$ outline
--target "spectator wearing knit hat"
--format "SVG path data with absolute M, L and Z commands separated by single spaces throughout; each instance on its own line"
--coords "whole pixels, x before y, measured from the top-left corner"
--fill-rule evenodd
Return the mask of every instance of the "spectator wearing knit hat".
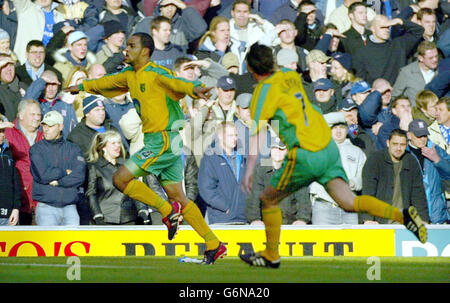
M 71 72 L 75 66 L 81 66 L 87 68 L 89 68 L 92 64 L 96 63 L 96 56 L 92 52 L 88 51 L 87 43 L 88 37 L 84 32 L 78 31 L 74 31 L 68 35 L 66 44 L 68 48 L 63 48 L 55 52 L 54 56 L 55 62 L 54 67 L 61 72 L 64 82 L 66 81 Z
M 355 76 L 352 69 L 352 59 L 351 55 L 346 53 L 336 52 L 332 56 L 330 72 L 331 78 L 335 87 L 338 96 L 342 96 L 342 98 L 346 98 L 350 97 L 350 91 L 355 82 L 362 80 Z
M 96 55 L 96 63 L 103 64 L 109 57 L 117 56 L 121 57 L 121 61 L 125 60 L 122 51 L 123 46 L 124 48 L 125 36 L 125 30 L 122 26 L 120 22 L 112 20 L 106 22 L 103 24 L 104 28 L 104 37 L 103 39 L 105 43 L 100 51 Z
M 18 57 L 16 55 L 11 49 L 11 43 L 10 36 L 8 32 L 2 29 L 0 29 L 0 53 L 7 54 L 11 56 L 11 57 L 14 61 L 18 61 Z
M 86 159 L 86 157 L 93 138 L 99 132 L 104 132 L 108 130 L 114 130 L 119 132 L 112 124 L 111 120 L 106 118 L 106 113 L 102 97 L 91 95 L 83 99 L 83 109 L 84 117 L 70 133 L 67 140 L 76 144 L 80 147 Z

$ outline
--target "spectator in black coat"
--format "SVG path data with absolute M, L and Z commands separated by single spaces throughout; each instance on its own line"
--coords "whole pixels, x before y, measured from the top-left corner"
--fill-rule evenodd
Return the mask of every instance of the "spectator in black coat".
M 0 188 L 2 189 L 0 192 L 0 225 L 17 225 L 19 218 L 19 210 L 21 206 L 21 192 L 22 184 L 12 156 L 12 154 L 5 136 L 4 130 L 5 124 L 10 124 L 10 122 L 3 121 L 4 117 L 0 114 L 0 169 L 1 172 L 0 177 Z
M 401 68 L 407 64 L 407 57 L 420 41 L 424 31 L 423 27 L 405 19 L 397 18 L 390 20 L 384 15 L 378 15 L 372 20 L 370 28 L 372 35 L 370 36 L 366 46 L 357 50 L 354 57 L 353 65 L 357 76 L 370 83 L 379 77 L 388 80 L 393 86 Z M 405 34 L 390 40 L 390 28 L 397 25 L 401 26 L 405 29 Z
M 417 160 L 411 154 L 406 152 L 407 142 L 407 136 L 405 131 L 397 129 L 391 133 L 387 142 L 388 148 L 375 152 L 368 157 L 363 170 L 363 184 L 362 195 L 371 195 L 395 206 L 401 208 L 415 206 L 420 216 L 425 222 L 429 222 L 429 218 L 427 202 L 422 178 L 420 178 L 421 174 L 421 169 Z M 392 223 L 384 219 L 380 219 L 364 214 L 360 214 L 360 220 L 365 223 Z

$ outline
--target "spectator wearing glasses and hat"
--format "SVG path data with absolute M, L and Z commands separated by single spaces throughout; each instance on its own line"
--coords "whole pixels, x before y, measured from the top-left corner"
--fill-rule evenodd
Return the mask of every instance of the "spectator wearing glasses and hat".
M 74 31 L 68 35 L 66 45 L 67 47 L 60 49 L 54 53 L 54 57 L 55 61 L 54 67 L 59 71 L 60 71 L 63 77 L 63 82 L 67 81 L 68 77 L 73 69 L 73 68 L 77 66 L 81 66 L 85 68 L 89 68 L 92 64 L 96 63 L 96 57 L 94 53 L 88 51 L 88 36 L 84 32 L 78 31 Z
M 341 158 L 343 167 L 349 180 L 349 187 L 355 193 L 362 191 L 362 171 L 366 160 L 366 156 L 360 148 L 352 144 L 347 137 L 348 133 L 348 126 L 345 118 L 345 114 L 341 112 L 333 112 L 323 116 L 331 129 L 332 139 L 337 143 Z M 323 186 L 316 182 L 314 182 L 309 186 L 312 203 L 312 224 L 317 225 L 321 225 L 358 224 L 358 214 L 347 212 L 340 207 L 329 195 Z
M 111 120 L 106 118 L 106 113 L 102 97 L 91 95 L 83 99 L 83 109 L 84 117 L 70 133 L 67 140 L 76 144 L 80 147 L 85 157 L 86 157 L 93 138 L 97 133 L 112 130 L 119 132 L 112 124 Z
M 407 150 L 418 160 L 422 173 L 423 182 L 427 199 L 430 221 L 433 224 L 437 224 L 448 223 L 450 219 L 450 214 L 447 209 L 447 204 L 444 193 L 442 180 L 448 180 L 450 177 L 450 155 L 440 147 L 431 142 L 428 138 L 429 134 L 428 127 L 425 121 L 418 119 L 414 119 L 409 125 L 407 135 L 409 140 Z
M 264 225 L 261 215 L 261 201 L 259 197 L 264 190 L 266 185 L 270 184 L 270 180 L 277 170 L 281 168 L 284 159 L 287 153 L 286 146 L 275 134 L 271 136 L 269 131 L 270 141 L 270 160 L 268 164 L 266 161 L 259 161 L 255 169 L 253 177 L 253 183 L 252 190 L 246 198 L 246 217 L 249 224 L 254 225 Z M 293 193 L 280 202 L 280 206 L 282 210 L 283 220 L 283 224 L 302 225 L 308 224 L 311 220 L 311 202 L 309 196 L 309 191 L 308 187 L 304 187 Z
M 124 57 L 122 50 L 125 40 L 125 30 L 122 26 L 120 22 L 112 20 L 104 23 L 104 36 L 103 40 L 105 43 L 102 47 L 100 51 L 96 55 L 96 63 L 100 64 L 104 64 L 108 59 L 114 56 L 119 56 L 121 60 L 119 61 L 123 63 Z

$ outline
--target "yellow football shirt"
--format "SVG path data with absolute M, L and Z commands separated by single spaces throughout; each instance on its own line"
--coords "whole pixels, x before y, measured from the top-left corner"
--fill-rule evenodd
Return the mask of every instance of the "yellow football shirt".
M 253 93 L 250 108 L 252 119 L 254 124 L 252 128 L 252 134 L 256 133 L 269 122 L 277 132 L 280 138 L 286 145 L 290 149 L 296 146 L 311 151 L 316 151 L 321 150 L 327 146 L 331 139 L 331 131 L 321 113 L 314 108 L 308 98 L 303 87 L 300 75 L 295 71 L 288 69 L 282 69 L 266 79 L 258 83 Z M 277 121 L 278 125 L 274 124 L 273 121 Z
M 165 130 L 172 131 L 176 131 L 184 127 L 184 115 L 178 101 L 186 95 L 188 95 L 194 98 L 194 87 L 203 85 L 198 81 L 189 81 L 182 78 L 175 77 L 172 71 L 151 61 L 136 72 L 132 67 L 126 68 L 120 72 L 107 75 L 99 79 L 83 81 L 83 90 L 92 94 L 102 95 L 108 98 L 120 95 L 129 91 L 137 112 L 141 118 L 143 126 L 143 133 L 153 133 Z

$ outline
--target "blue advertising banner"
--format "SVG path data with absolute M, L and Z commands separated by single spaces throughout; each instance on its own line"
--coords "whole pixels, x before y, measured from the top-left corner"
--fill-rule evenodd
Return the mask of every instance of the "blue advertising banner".
M 443 226 L 435 225 L 428 225 L 428 240 L 424 245 L 416 239 L 413 234 L 405 229 L 395 229 L 395 242 L 396 256 L 401 256 L 408 257 L 406 256 L 422 257 L 426 256 L 431 257 L 436 257 L 440 256 L 445 257 L 450 257 L 450 226 L 442 225 Z

